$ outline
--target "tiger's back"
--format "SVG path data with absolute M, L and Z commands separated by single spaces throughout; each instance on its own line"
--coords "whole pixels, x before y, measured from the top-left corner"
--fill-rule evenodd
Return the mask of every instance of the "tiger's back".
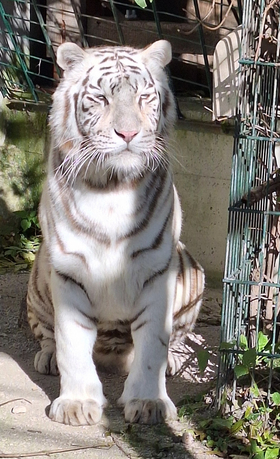
M 175 119 L 175 104 L 163 68 L 171 57 L 170 44 L 160 41 L 143 50 L 118 47 L 84 51 L 69 42 L 59 48 L 58 61 L 65 72 L 63 80 L 56 91 L 50 118 L 52 135 L 52 145 L 49 158 L 47 179 L 42 196 L 39 215 L 44 239 L 31 273 L 27 298 L 29 323 L 42 348 L 35 358 L 35 368 L 42 373 L 61 373 L 61 395 L 53 402 L 50 415 L 55 421 L 78 424 L 99 422 L 104 401 L 101 385 L 91 358 L 93 348 L 96 361 L 102 364 L 114 362 L 118 365 L 132 363 L 120 402 L 125 405 L 125 417 L 132 422 L 156 422 L 165 417 L 174 416 L 175 409 L 166 392 L 164 375 L 167 364 L 169 339 L 173 329 L 172 338 L 193 328 L 200 307 L 204 280 L 203 270 L 187 252 L 179 240 L 181 228 L 181 212 L 179 200 L 172 179 L 168 148 L 168 136 Z M 169 359 L 169 372 L 177 371 L 176 365 Z M 145 399 L 154 409 L 147 409 Z

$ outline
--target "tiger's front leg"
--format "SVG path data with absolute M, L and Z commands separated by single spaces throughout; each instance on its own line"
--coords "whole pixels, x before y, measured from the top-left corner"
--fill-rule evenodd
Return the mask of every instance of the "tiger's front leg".
M 91 305 L 87 296 L 82 287 L 69 278 L 59 275 L 52 269 L 51 284 L 55 314 L 55 332 L 57 363 L 60 375 L 60 396 L 52 402 L 49 415 L 52 420 L 66 424 L 79 425 L 95 424 L 100 421 L 102 414 L 102 408 L 106 401 L 102 390 L 102 386 L 97 374 L 92 358 L 92 352 L 97 333 L 96 325 L 90 317 Z
M 174 272 L 160 275 L 151 281 L 151 285 L 147 285 L 142 293 L 137 315 L 130 326 L 135 350 L 135 354 L 131 369 L 126 381 L 123 393 L 118 403 L 124 405 L 125 420 L 132 423 L 156 424 L 166 419 L 176 419 L 176 408 L 166 392 L 165 377 L 169 340 L 172 327 L 172 308 L 176 278 Z

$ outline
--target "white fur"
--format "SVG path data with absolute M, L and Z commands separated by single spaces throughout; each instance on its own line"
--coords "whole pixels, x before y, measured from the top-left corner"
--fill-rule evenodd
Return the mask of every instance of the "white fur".
M 158 422 L 163 418 L 176 416 L 176 408 L 166 393 L 165 376 L 178 269 L 177 247 L 181 228 L 181 210 L 166 156 L 161 150 L 167 146 L 168 131 L 175 119 L 175 105 L 163 68 L 171 60 L 171 46 L 162 40 L 141 51 L 119 48 L 109 48 L 108 55 L 118 56 L 110 61 L 116 76 L 105 80 L 96 92 L 101 74 L 96 69 L 106 54 L 95 50 L 83 51 L 74 44 L 66 43 L 58 49 L 58 63 L 65 71 L 65 77 L 56 91 L 51 115 L 52 141 L 47 182 L 42 197 L 40 208 L 40 219 L 45 242 L 39 257 L 46 257 L 49 264 L 45 269 L 45 284 L 50 283 L 54 313 L 56 353 L 61 382 L 60 396 L 51 404 L 50 417 L 55 421 L 73 424 L 91 424 L 100 421 L 105 400 L 92 358 L 92 351 L 97 335 L 96 321 L 112 324 L 119 321 L 131 321 L 131 332 L 136 353 L 120 401 L 125 407 L 125 419 L 130 422 Z M 37 356 L 36 368 L 43 372 L 49 360 L 52 346 L 49 340 L 41 342 L 42 350 Z M 132 56 L 140 70 L 140 76 L 124 69 L 132 63 L 126 55 Z M 127 131 L 137 133 L 128 144 L 119 133 Z M 150 222 L 143 223 L 146 211 L 145 200 L 150 201 Z M 54 167 L 58 150 L 64 161 L 58 169 Z M 83 96 L 83 83 L 86 74 L 91 85 Z M 154 206 L 145 193 L 154 193 L 159 188 Z M 104 243 L 98 239 L 103 235 L 110 237 L 110 243 Z M 120 90 L 112 96 L 113 81 Z M 122 185 L 116 187 L 111 184 L 112 177 Z M 163 115 L 163 103 L 168 102 L 168 111 Z M 150 71 L 154 80 L 153 86 L 147 85 L 150 80 Z M 167 175 L 163 175 L 162 164 L 167 168 Z M 105 154 L 104 160 L 93 156 Z M 179 304 L 185 300 L 180 292 Z M 143 228 L 137 233 L 138 223 Z M 30 284 L 30 297 L 32 293 L 32 280 Z M 148 186 L 152 178 L 154 186 Z

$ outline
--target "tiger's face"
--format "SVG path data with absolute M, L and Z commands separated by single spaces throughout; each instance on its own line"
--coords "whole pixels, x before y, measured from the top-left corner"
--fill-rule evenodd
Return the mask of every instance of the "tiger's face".
M 58 50 L 58 63 L 64 70 L 64 79 L 55 93 L 51 122 L 54 133 L 67 161 L 71 158 L 72 165 L 74 155 L 79 172 L 87 173 L 87 177 L 93 174 L 106 172 L 127 177 L 142 175 L 145 170 L 155 168 L 162 162 L 167 162 L 165 144 L 169 125 L 173 124 L 175 115 L 174 102 L 163 68 L 171 59 L 171 48 L 168 42 L 161 40 L 143 50 L 119 47 L 95 48 L 84 51 L 72 43 L 64 43 Z M 62 133 L 60 124 L 65 125 Z M 78 143 L 79 151 L 75 148 Z

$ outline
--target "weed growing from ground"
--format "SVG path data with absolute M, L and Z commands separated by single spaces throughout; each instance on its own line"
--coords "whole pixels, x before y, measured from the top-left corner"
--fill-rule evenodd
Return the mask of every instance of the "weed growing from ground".
M 198 398 L 186 398 L 180 403 L 179 416 L 191 418 L 193 426 L 191 433 L 221 457 L 259 459 L 279 459 L 280 455 L 280 357 L 280 343 L 273 347 L 273 354 L 275 358 L 271 359 L 272 347 L 268 337 L 260 331 L 256 348 L 249 348 L 245 335 L 241 337 L 237 354 L 237 361 L 234 371 L 236 386 L 233 393 L 233 387 L 232 382 L 224 391 L 220 411 L 214 409 L 216 393 L 202 395 Z M 236 343 L 221 343 L 221 350 L 230 352 L 237 351 Z M 271 390 L 267 391 L 269 378 L 271 382 Z M 205 366 L 205 355 L 201 367 Z
M 0 236 L 0 274 L 10 271 L 17 272 L 23 270 L 29 270 L 31 267 L 35 258 L 35 255 L 39 248 L 41 240 L 40 227 L 37 216 L 37 212 L 34 210 L 29 211 L 19 211 L 14 213 L 17 218 L 18 225 L 15 229 L 15 231 L 10 234 Z

